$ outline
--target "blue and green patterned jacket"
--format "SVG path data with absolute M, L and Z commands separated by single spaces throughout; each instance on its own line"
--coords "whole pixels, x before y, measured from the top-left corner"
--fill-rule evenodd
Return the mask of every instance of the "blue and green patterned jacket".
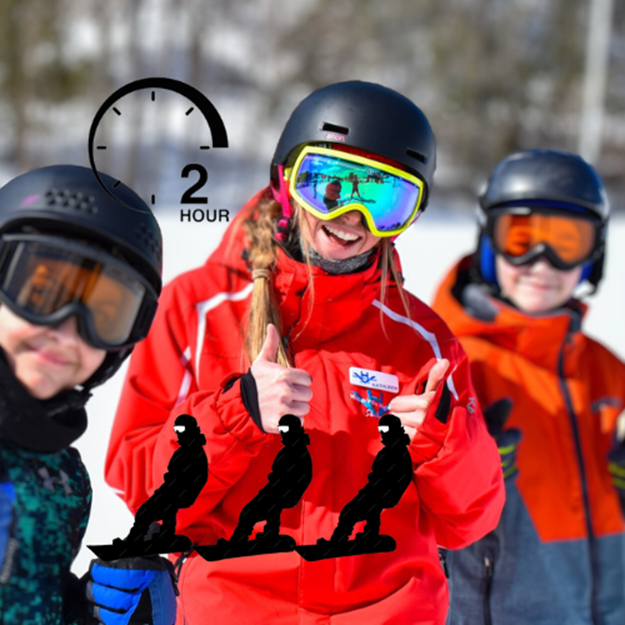
M 88 475 L 77 451 L 69 446 L 86 429 L 86 413 L 80 405 L 68 408 L 68 397 L 57 398 L 52 402 L 40 402 L 32 398 L 14 377 L 0 352 L 0 625 L 65 625 L 77 623 L 82 601 L 81 592 L 74 593 L 79 586 L 78 580 L 70 572 L 70 566 L 78 551 L 87 525 L 91 502 L 91 489 Z

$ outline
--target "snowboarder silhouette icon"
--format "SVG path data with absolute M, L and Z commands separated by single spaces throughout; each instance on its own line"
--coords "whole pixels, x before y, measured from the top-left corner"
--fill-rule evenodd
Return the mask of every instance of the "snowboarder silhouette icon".
M 330 540 L 321 537 L 315 545 L 303 545 L 295 548 L 304 559 L 312 561 L 343 556 L 395 551 L 396 543 L 393 537 L 380 534 L 381 515 L 383 510 L 396 506 L 412 480 L 412 461 L 408 448 L 410 441 L 398 417 L 392 414 L 386 414 L 379 419 L 378 429 L 381 434 L 383 447 L 375 457 L 367 483 L 350 502 L 345 505 L 340 514 L 338 523 Z M 367 521 L 363 532 L 356 535 L 355 539 L 350 540 L 355 524 L 360 521 Z
M 295 548 L 295 540 L 291 537 L 280 533 L 280 518 L 283 510 L 297 505 L 312 480 L 312 462 L 308 448 L 310 440 L 297 416 L 286 415 L 280 418 L 278 427 L 283 445 L 273 461 L 267 483 L 250 502 L 246 504 L 240 514 L 237 525 L 230 539 L 219 539 L 216 545 L 204 546 L 195 546 L 196 550 L 201 556 L 210 561 L 243 556 L 290 551 Z M 249 540 L 255 524 L 262 520 L 266 522 L 262 533 L 257 534 L 254 540 Z
M 185 536 L 176 534 L 176 515 L 180 509 L 192 506 L 208 479 L 208 462 L 204 448 L 207 439 L 201 432 L 195 418 L 187 414 L 176 417 L 174 428 L 179 446 L 170 459 L 163 483 L 145 503 L 138 509 L 133 526 L 125 539 L 115 538 L 112 545 L 88 546 L 92 551 L 103 560 L 177 552 L 183 552 L 191 549 L 193 543 Z M 155 522 L 161 520 L 161 525 Z

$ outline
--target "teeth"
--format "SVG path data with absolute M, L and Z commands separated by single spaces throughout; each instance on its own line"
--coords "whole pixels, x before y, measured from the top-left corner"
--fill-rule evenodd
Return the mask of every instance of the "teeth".
M 356 241 L 359 237 L 359 236 L 347 233 L 342 231 L 336 230 L 326 225 L 325 224 L 325 229 L 332 234 L 342 240 L 350 242 Z

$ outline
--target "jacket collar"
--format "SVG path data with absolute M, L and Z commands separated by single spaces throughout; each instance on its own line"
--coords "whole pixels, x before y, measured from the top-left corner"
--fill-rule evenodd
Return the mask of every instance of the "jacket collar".
M 349 274 L 331 275 L 319 267 L 311 266 L 293 259 L 283 250 L 279 248 L 277 265 L 273 274 L 274 292 L 281 310 L 284 334 L 290 338 L 296 351 L 314 347 L 339 335 L 355 329 L 361 321 L 363 313 L 381 294 L 381 256 L 379 252 L 374 256 L 372 264 L 361 271 Z M 389 287 L 389 291 L 396 285 L 393 281 Z

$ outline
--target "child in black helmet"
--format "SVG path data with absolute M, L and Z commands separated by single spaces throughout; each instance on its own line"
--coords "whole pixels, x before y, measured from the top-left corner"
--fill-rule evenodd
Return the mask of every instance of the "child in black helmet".
M 92 389 L 112 375 L 150 328 L 161 287 L 161 238 L 158 224 L 147 206 L 129 189 L 121 185 L 125 207 L 107 194 L 89 169 L 72 166 L 55 166 L 34 170 L 12 180 L 0 192 L 0 621 L 8 623 L 109 623 L 117 610 L 133 614 L 143 594 L 158 592 L 166 607 L 160 615 L 141 614 L 142 622 L 171 625 L 175 617 L 173 591 L 166 561 L 133 559 L 103 565 L 95 561 L 90 575 L 78 581 L 69 568 L 79 549 L 89 516 L 91 493 L 88 475 L 77 451 L 70 446 L 88 427 L 84 406 Z M 101 591 L 106 587 L 126 592 L 126 606 Z
M 618 493 L 611 481 L 610 470 L 623 473 L 623 466 L 609 465 L 609 454 L 624 457 L 622 444 L 613 448 L 616 419 L 625 406 L 625 365 L 605 347 L 581 332 L 586 306 L 576 296 L 576 286 L 582 281 L 596 289 L 601 278 L 609 210 L 603 183 L 595 170 L 578 155 L 552 150 L 533 150 L 508 156 L 495 168 L 480 199 L 480 230 L 476 252 L 458 263 L 440 288 L 433 306 L 462 342 L 471 362 L 472 379 L 490 429 L 500 449 L 506 486 L 506 504 L 497 529 L 464 550 L 448 553 L 451 595 L 449 625 L 488 623 L 495 625 L 555 624 L 614 625 L 625 623 L 625 529 Z

